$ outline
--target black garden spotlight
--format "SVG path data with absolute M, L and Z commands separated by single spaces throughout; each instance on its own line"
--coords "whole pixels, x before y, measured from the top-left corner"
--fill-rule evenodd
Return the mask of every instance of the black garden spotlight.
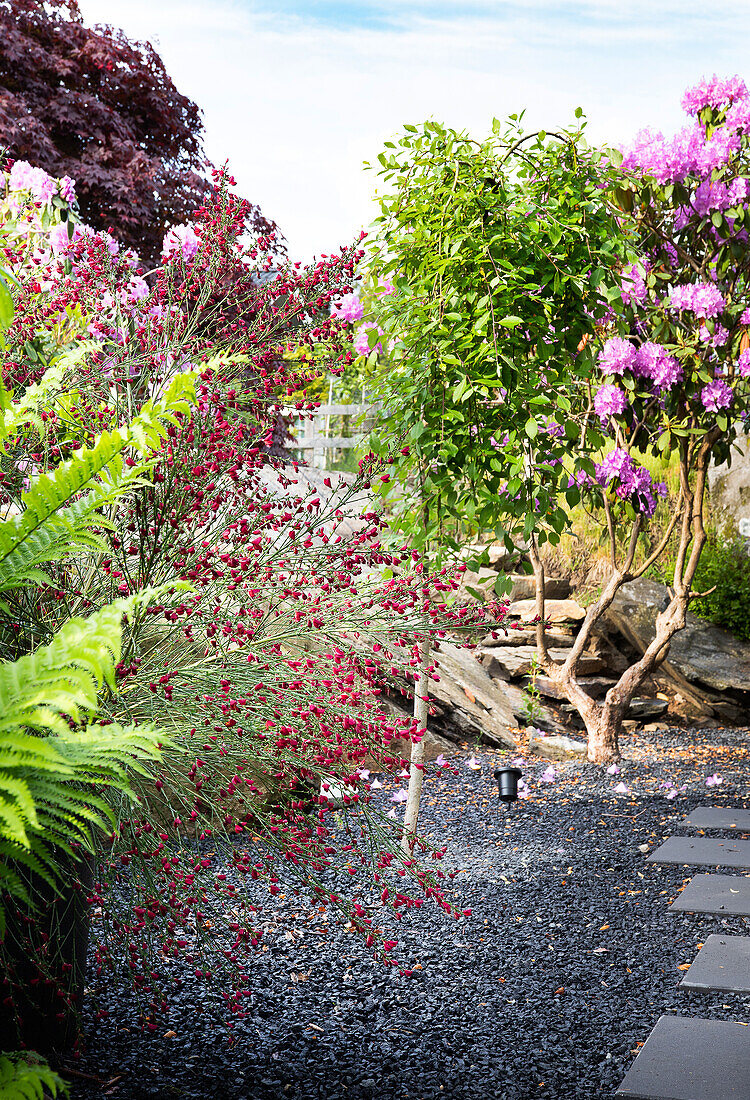
M 510 766 L 494 770 L 494 776 L 498 784 L 499 799 L 503 803 L 509 803 L 518 800 L 518 783 L 523 774 L 520 768 Z

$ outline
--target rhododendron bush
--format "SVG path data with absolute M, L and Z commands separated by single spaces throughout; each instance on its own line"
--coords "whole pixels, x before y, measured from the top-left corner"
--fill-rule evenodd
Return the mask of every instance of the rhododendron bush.
M 372 481 L 387 481 L 396 459 L 368 457 L 354 483 L 309 483 L 298 465 L 274 456 L 283 440 L 284 409 L 292 402 L 302 414 L 311 403 L 301 396 L 322 362 L 337 371 L 351 353 L 338 312 L 346 310 L 358 251 L 348 248 L 308 268 L 278 262 L 274 238 L 248 232 L 248 206 L 234 196 L 224 175 L 192 220 L 166 232 L 160 266 L 150 272 L 110 235 L 88 229 L 75 211 L 73 181 L 46 180 L 33 166 L 15 164 L 5 176 L 0 243 L 16 309 L 2 346 L 4 384 L 17 390 L 36 380 L 64 350 L 80 346 L 78 371 L 45 412 L 45 447 L 20 437 L 0 470 L 5 506 L 17 507 L 21 488 L 82 443 L 132 415 L 181 371 L 199 371 L 196 411 L 169 427 L 163 447 L 153 454 L 150 475 L 111 515 L 101 534 L 107 550 L 79 556 L 44 587 L 11 603 L 2 656 L 16 656 L 47 638 L 72 614 L 87 614 L 111 600 L 178 579 L 190 585 L 130 616 L 115 689 L 102 702 L 110 721 L 156 723 L 177 747 L 165 749 L 162 768 L 135 784 L 139 802 L 117 803 L 118 828 L 101 842 L 102 857 L 92 896 L 98 978 L 111 966 L 123 968 L 153 1031 L 155 1011 L 168 1012 L 168 982 L 200 979 L 220 985 L 229 1018 L 252 991 L 246 959 L 263 936 L 255 910 L 262 903 L 244 886 L 256 880 L 273 894 L 290 888 L 345 915 L 372 951 L 395 964 L 393 930 L 403 911 L 429 897 L 459 917 L 441 884 L 440 855 L 420 840 L 412 859 L 400 851 L 401 823 L 370 805 L 368 769 L 387 770 L 401 762 L 393 743 L 420 734 L 410 719 L 394 716 L 380 697 L 389 680 L 413 686 L 421 639 L 470 625 L 471 611 L 449 607 L 456 582 L 447 570 L 429 573 L 408 547 L 386 550 L 381 543 L 382 520 L 369 497 Z M 29 950 L 45 963 L 31 920 Z M 383 912 L 372 912 L 373 891 Z
M 589 759 L 600 762 L 619 757 L 618 733 L 632 696 L 667 655 L 670 639 L 683 625 L 705 536 L 705 489 L 709 465 L 725 461 L 748 410 L 750 295 L 747 275 L 750 181 L 750 95 L 742 81 L 714 79 L 688 91 L 682 103 L 692 121 L 673 138 L 643 132 L 623 157 L 612 150 L 597 159 L 581 142 L 569 163 L 562 137 L 517 133 L 479 145 L 463 137 L 459 153 L 448 142 L 436 153 L 430 125 L 407 134 L 381 157 L 382 173 L 395 189 L 385 200 L 367 273 L 393 280 L 395 294 L 373 298 L 370 314 L 359 323 L 372 349 L 382 327 L 391 346 L 382 372 L 384 392 L 413 411 L 407 440 L 422 453 L 412 500 L 428 500 L 430 537 L 452 516 L 491 532 L 527 540 L 537 582 L 537 641 L 541 665 L 580 712 L 589 734 Z M 643 574 L 664 552 L 673 534 L 678 541 L 672 598 L 657 618 L 655 639 L 600 702 L 591 699 L 577 679 L 581 653 L 623 582 Z M 543 543 L 556 540 L 579 503 L 598 514 L 609 545 L 610 574 L 563 665 L 553 663 L 546 648 Z M 662 524 L 663 537 L 652 537 L 648 526 L 667 490 L 649 472 L 649 456 L 671 456 L 679 463 L 679 492 Z M 416 209 L 423 211 L 423 233 L 412 232 Z M 468 479 L 472 494 L 460 494 Z

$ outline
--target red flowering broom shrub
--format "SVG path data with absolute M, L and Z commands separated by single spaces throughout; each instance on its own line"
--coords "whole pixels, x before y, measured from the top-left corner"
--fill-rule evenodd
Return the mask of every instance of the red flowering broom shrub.
M 32 380 L 59 343 L 93 336 L 98 342 L 67 397 L 57 405 L 53 448 L 23 458 L 39 467 L 140 407 L 182 369 L 200 370 L 197 411 L 170 428 L 149 477 L 111 517 L 107 553 L 70 570 L 24 614 L 37 634 L 54 629 L 65 616 L 179 577 L 192 587 L 132 617 L 118 670 L 118 690 L 103 702 L 112 720 L 155 722 L 171 739 L 158 772 L 137 784 L 138 804 L 118 804 L 118 828 L 105 840 L 93 898 L 99 971 L 124 963 L 150 1030 L 156 1013 L 168 1011 L 168 982 L 191 978 L 220 985 L 228 1016 L 240 1012 L 252 985 L 247 959 L 260 940 L 258 883 L 274 894 L 289 887 L 319 906 L 333 906 L 364 939 L 365 946 L 393 965 L 395 920 L 426 897 L 460 917 L 446 896 L 438 852 L 419 840 L 410 859 L 400 848 L 402 824 L 372 806 L 363 765 L 382 772 L 402 763 L 392 743 L 420 735 L 411 719 L 395 717 L 381 694 L 392 679 L 414 683 L 421 639 L 471 627 L 472 611 L 450 605 L 456 582 L 447 571 L 430 576 L 408 547 L 394 554 L 380 544 L 383 521 L 368 498 L 373 480 L 387 480 L 396 458 L 366 459 L 353 483 L 311 484 L 298 464 L 273 455 L 285 409 L 310 407 L 304 391 L 322 366 L 339 370 L 350 354 L 342 322 L 331 316 L 331 305 L 350 291 L 358 250 L 346 248 L 306 269 L 288 263 L 274 269 L 275 241 L 248 233 L 248 209 L 219 177 L 211 199 L 197 212 L 194 223 L 166 234 L 163 263 L 149 288 L 132 253 L 121 253 L 106 236 L 73 231 L 56 251 L 26 232 L 9 240 L 4 259 L 18 279 L 17 319 L 7 333 L 6 374 L 9 379 Z M 9 496 L 22 470 L 4 473 Z M 307 358 L 289 353 L 307 347 Z

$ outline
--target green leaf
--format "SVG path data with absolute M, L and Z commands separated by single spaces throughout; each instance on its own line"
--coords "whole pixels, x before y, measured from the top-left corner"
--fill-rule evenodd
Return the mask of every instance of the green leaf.
M 7 329 L 12 323 L 14 312 L 14 303 L 10 291 L 2 278 L 0 278 L 0 329 Z

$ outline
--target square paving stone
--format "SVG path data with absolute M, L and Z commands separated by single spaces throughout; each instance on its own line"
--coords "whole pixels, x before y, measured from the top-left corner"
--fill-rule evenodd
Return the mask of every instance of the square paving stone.
M 715 990 L 739 992 L 750 992 L 750 937 L 718 935 L 714 934 L 708 937 L 679 985 L 690 990 L 706 991 Z
M 663 864 L 686 864 L 708 866 L 724 866 L 750 869 L 750 840 L 742 840 L 680 836 L 670 838 L 647 857 L 647 862 Z
M 615 1095 L 643 1100 L 750 1100 L 750 1027 L 739 1023 L 664 1015 L 658 1021 Z
M 694 809 L 680 824 L 682 826 L 703 829 L 736 829 L 750 832 L 750 810 L 735 809 L 710 806 L 701 806 Z
M 681 893 L 669 907 L 667 912 L 684 912 L 750 916 L 750 877 L 743 876 L 698 874 L 685 886 Z

